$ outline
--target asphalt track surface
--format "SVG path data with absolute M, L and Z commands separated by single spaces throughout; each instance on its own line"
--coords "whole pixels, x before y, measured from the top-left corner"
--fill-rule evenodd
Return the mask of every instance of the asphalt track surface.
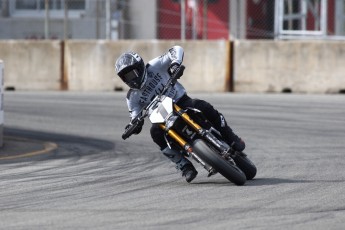
M 207 173 L 197 164 L 199 174 L 192 184 L 186 183 L 174 167 L 158 150 L 151 140 L 149 134 L 150 123 L 146 121 L 143 132 L 125 141 L 121 139 L 123 128 L 129 121 L 123 93 L 19 92 L 6 92 L 4 101 L 5 117 L 5 146 L 11 140 L 24 140 L 21 147 L 30 153 L 30 142 L 55 144 L 55 148 L 25 157 L 18 156 L 10 159 L 0 159 L 0 229 L 314 229 L 345 229 L 345 95 L 243 94 L 191 94 L 191 96 L 206 99 L 224 114 L 231 126 L 247 143 L 246 152 L 258 168 L 257 177 L 243 186 L 235 186 L 219 175 L 207 178 Z

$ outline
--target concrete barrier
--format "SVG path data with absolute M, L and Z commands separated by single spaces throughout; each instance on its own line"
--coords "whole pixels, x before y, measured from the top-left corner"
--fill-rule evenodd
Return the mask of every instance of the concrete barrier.
M 168 49 L 174 45 L 180 45 L 185 49 L 184 62 L 186 69 L 181 81 L 189 92 L 194 92 L 198 91 L 209 92 L 221 92 L 227 90 L 230 75 L 229 66 L 230 45 L 228 41 L 164 41 L 157 41 L 153 40 L 147 41 L 130 40 L 116 41 L 77 41 L 73 40 L 65 43 L 65 72 L 68 79 L 68 90 L 114 90 L 114 88 L 121 89 L 119 88 L 127 89 L 127 87 L 116 75 L 114 69 L 114 65 L 116 58 L 126 51 L 134 51 L 140 54 L 146 62 L 168 51 Z
M 218 41 L 142 40 L 121 40 L 117 41 L 95 40 L 45 41 L 1 40 L 0 43 L 0 58 L 6 63 L 5 76 L 5 88 L 13 88 L 17 90 L 59 90 L 64 89 L 76 91 L 111 91 L 115 89 L 127 89 L 126 85 L 115 75 L 114 66 L 115 59 L 122 53 L 129 50 L 137 52 L 144 58 L 145 62 L 164 53 L 173 45 L 180 45 L 185 49 L 184 62 L 186 68 L 184 76 L 180 80 L 189 92 L 221 92 L 228 91 L 231 83 L 231 72 L 234 82 L 234 92 L 275 92 L 290 91 L 298 93 L 336 93 L 345 91 L 345 41 L 289 41 L 247 40 L 233 41 L 233 61 L 230 56 L 231 50 L 230 42 L 223 40 Z
M 234 68 L 234 80 L 236 92 L 276 92 L 289 91 L 299 93 L 337 93 L 345 89 L 345 42 L 341 41 L 262 41 L 244 41 L 234 41 L 234 58 L 233 62 Z
M 37 41 L 15 40 L 2 40 L 0 43 L 0 58 L 6 63 L 5 76 L 5 89 L 26 90 L 60 90 L 62 73 L 61 68 L 61 41 Z
M 0 149 L 3 145 L 3 135 L 4 117 L 3 100 L 3 92 L 4 72 L 4 67 L 3 62 L 4 61 L 0 60 Z

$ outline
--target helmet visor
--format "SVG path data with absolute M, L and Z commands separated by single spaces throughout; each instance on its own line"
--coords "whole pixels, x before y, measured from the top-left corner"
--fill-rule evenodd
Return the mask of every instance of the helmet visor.
M 138 70 L 135 69 L 127 73 L 122 75 L 121 78 L 127 85 L 131 87 L 136 88 L 140 85 L 137 84 L 140 83 L 140 78 Z

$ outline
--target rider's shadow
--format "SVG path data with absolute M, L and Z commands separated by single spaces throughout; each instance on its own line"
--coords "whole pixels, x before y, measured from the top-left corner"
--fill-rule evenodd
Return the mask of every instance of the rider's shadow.
M 316 181 L 308 180 L 286 179 L 287 178 L 255 178 L 252 180 L 247 180 L 244 186 L 263 186 L 272 185 L 285 184 L 304 183 L 312 183 Z M 225 179 L 221 178 L 222 179 L 216 179 L 214 180 L 210 179 L 207 181 L 194 181 L 191 183 L 196 184 L 204 185 L 211 184 L 221 184 L 223 185 L 231 183 Z
M 311 180 L 307 180 L 299 179 L 301 180 L 296 179 L 278 178 L 255 178 L 252 180 L 250 180 L 246 182 L 245 186 L 262 186 L 269 185 L 288 184 L 293 184 L 297 183 L 301 184 L 312 183 L 340 183 L 345 182 L 345 180 L 341 179 L 327 180 L 329 179 Z
M 252 180 L 248 180 L 245 185 L 246 186 L 262 186 L 271 185 L 286 184 L 305 183 L 311 183 L 315 181 L 307 180 L 290 179 L 284 178 L 255 178 Z

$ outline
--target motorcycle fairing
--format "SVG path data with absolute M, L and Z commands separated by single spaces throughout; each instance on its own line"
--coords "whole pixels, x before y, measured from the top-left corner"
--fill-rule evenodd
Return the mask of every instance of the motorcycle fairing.
M 150 108 L 149 115 L 149 119 L 151 122 L 152 123 L 163 123 L 170 117 L 173 112 L 173 99 L 169 97 L 165 96 L 162 96 L 161 101 L 161 103 L 159 103 L 151 109 Z

